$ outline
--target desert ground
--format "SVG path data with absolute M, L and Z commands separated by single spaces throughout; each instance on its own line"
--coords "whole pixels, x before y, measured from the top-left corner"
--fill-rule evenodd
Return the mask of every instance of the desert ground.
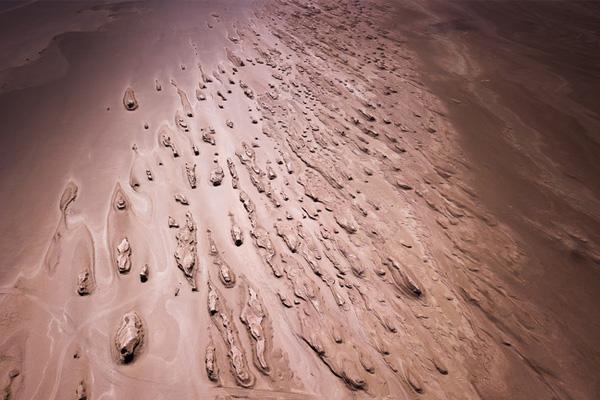
M 89 1 L 5 1 L 0 4 L 0 383 L 3 399 L 537 399 L 593 400 L 600 398 L 600 5 L 594 2 L 542 1 L 340 0 Z

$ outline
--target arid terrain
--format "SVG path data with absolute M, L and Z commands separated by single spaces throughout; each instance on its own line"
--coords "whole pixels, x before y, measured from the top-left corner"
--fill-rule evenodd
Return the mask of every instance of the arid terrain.
M 0 388 L 4 399 L 537 399 L 593 400 L 600 398 L 600 6 L 594 2 L 542 1 L 340 0 L 87 1 L 7 1 L 0 3 L 0 251 Z

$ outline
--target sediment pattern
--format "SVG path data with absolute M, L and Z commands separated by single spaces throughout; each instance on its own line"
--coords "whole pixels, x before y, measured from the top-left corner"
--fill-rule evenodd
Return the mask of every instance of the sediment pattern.
M 30 333 L 26 345 L 43 349 L 49 369 L 77 371 L 77 378 L 52 377 L 31 363 L 31 355 L 0 348 L 0 365 L 12 367 L 4 392 L 5 398 L 40 398 L 33 381 L 54 399 L 67 392 L 71 398 L 218 398 L 343 399 L 481 399 L 471 371 L 482 359 L 502 371 L 519 362 L 541 394 L 570 398 L 548 371 L 529 360 L 519 345 L 537 336 L 536 307 L 507 292 L 493 277 L 496 270 L 517 269 L 524 255 L 513 235 L 484 209 L 463 177 L 468 175 L 443 105 L 423 86 L 405 39 L 374 24 L 393 9 L 374 2 L 277 0 L 233 16 L 221 8 L 193 21 L 162 69 L 137 77 L 113 96 L 119 104 L 119 118 L 134 118 L 141 133 L 131 133 L 129 186 L 114 178 L 112 191 L 102 201 L 108 209 L 101 226 L 89 227 L 85 216 L 92 207 L 74 208 L 86 186 L 69 182 L 59 197 L 59 222 L 37 275 L 17 283 L 34 321 L 32 328 L 48 330 L 47 337 Z M 20 347 L 18 323 L 2 317 L 2 330 Z M 221 44 L 207 56 L 200 48 L 204 35 Z M 17 367 L 28 362 L 26 385 Z M 49 351 L 56 331 L 66 335 Z M 144 5 L 131 6 L 131 12 L 145 13 Z

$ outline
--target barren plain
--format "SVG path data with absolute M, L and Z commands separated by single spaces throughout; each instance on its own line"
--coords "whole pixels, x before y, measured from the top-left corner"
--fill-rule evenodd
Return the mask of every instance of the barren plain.
M 157 2 L 74 1 L 4 2 L 0 5 L 0 251 L 0 388 L 5 399 L 595 399 L 600 396 L 600 11 L 596 2 L 528 2 L 340 0 L 161 1 Z

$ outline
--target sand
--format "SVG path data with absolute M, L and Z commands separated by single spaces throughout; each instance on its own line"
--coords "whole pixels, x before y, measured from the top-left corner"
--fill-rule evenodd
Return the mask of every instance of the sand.
M 0 6 L 0 101 L 3 129 L 0 139 L 0 207 L 2 263 L 0 267 L 0 390 L 10 399 L 248 398 L 253 399 L 595 399 L 600 392 L 599 367 L 600 163 L 597 35 L 600 11 L 594 4 L 551 2 L 324 1 L 126 2 L 10 2 Z

